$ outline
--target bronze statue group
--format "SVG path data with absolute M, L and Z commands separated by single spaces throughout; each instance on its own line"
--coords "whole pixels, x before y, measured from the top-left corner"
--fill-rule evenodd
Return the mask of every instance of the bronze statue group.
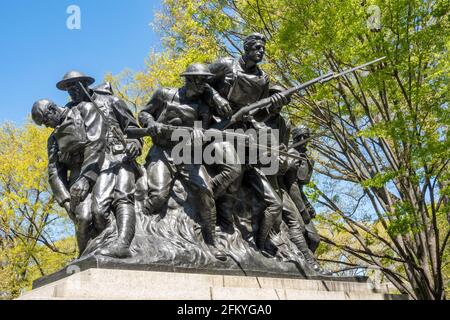
M 56 200 L 66 211 L 75 224 L 80 255 L 84 252 L 88 243 L 112 223 L 117 225 L 117 237 L 113 243 L 98 250 L 95 254 L 124 260 L 132 255 L 130 247 L 134 237 L 138 213 L 148 216 L 161 214 L 171 194 L 175 181 L 180 181 L 187 192 L 187 199 L 198 213 L 204 241 L 215 258 L 220 261 L 228 259 L 227 251 L 218 244 L 216 230 L 231 234 L 238 231 L 235 226 L 242 184 L 246 184 L 256 200 L 252 206 L 252 221 L 248 222 L 249 240 L 265 257 L 276 256 L 277 247 L 272 240 L 280 231 L 282 224 L 287 227 L 289 238 L 312 269 L 318 272 L 322 271 L 314 256 L 320 239 L 312 221 L 316 213 L 305 195 L 304 188 L 310 181 L 314 163 L 308 156 L 307 143 L 311 137 L 309 129 L 303 125 L 292 129 L 288 121 L 280 114 L 282 107 L 290 102 L 289 97 L 283 94 L 283 87 L 271 86 L 268 75 L 257 66 L 264 58 L 266 40 L 263 35 L 254 33 L 244 39 L 244 54 L 238 58 L 225 58 L 208 65 L 197 63 L 191 65 L 181 75 L 186 82 L 182 88 L 158 88 L 136 119 L 123 100 L 117 97 L 108 83 L 93 88 L 94 79 L 76 71 L 68 72 L 56 87 L 69 93 L 71 101 L 63 108 L 46 99 L 35 102 L 32 109 L 32 118 L 36 124 L 55 128 L 48 141 L 48 169 L 50 185 Z M 202 141 L 204 131 L 230 118 L 243 108 L 268 97 L 270 104 L 234 120 L 226 129 L 277 129 L 280 137 L 279 169 L 273 174 L 266 174 L 258 164 L 221 161 L 213 164 L 197 163 L 176 163 L 172 157 L 172 151 L 178 142 L 172 139 L 173 128 L 193 128 L 190 132 L 192 141 Z M 217 158 L 236 159 L 236 145 L 227 141 L 206 142 Z M 151 136 L 153 142 L 143 167 L 135 159 L 143 152 L 143 135 Z M 136 129 L 144 130 L 145 134 L 133 135 Z M 196 122 L 201 122 L 202 128 L 193 127 Z

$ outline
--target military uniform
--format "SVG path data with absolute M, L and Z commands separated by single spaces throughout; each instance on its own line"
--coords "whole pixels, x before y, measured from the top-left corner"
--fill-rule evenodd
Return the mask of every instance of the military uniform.
M 213 179 L 218 179 L 217 185 L 230 185 L 229 194 L 225 194 L 216 200 L 220 219 L 225 226 L 229 226 L 233 224 L 233 216 L 235 197 L 232 193 L 237 191 L 243 178 L 247 182 L 255 192 L 257 197 L 261 202 L 263 212 L 260 216 L 259 228 L 256 240 L 258 246 L 262 249 L 264 249 L 266 241 L 272 228 L 281 217 L 282 205 L 282 200 L 280 196 L 273 187 L 273 183 L 259 170 L 255 167 L 251 166 L 245 166 L 245 169 L 231 167 L 237 172 L 242 171 L 243 173 L 232 181 L 226 180 L 227 177 L 218 176 Z M 236 112 L 241 108 L 247 105 L 268 97 L 270 86 L 268 75 L 256 65 L 250 69 L 245 69 L 245 62 L 242 57 L 237 59 L 229 58 L 220 59 L 209 66 L 210 71 L 215 75 L 212 85 L 214 89 L 218 91 L 220 95 L 228 100 L 233 111 Z M 240 128 L 245 130 L 252 127 L 255 123 L 247 122 L 240 122 L 232 128 Z
M 188 197 L 196 207 L 204 225 L 205 239 L 208 244 L 214 244 L 216 219 L 216 211 L 210 178 L 204 166 L 200 164 L 185 163 L 175 164 L 172 158 L 172 149 L 179 142 L 171 140 L 171 131 L 163 131 L 153 138 L 153 145 L 146 159 L 146 166 L 149 195 L 147 210 L 152 214 L 157 213 L 167 201 L 175 179 L 179 178 L 188 190 Z M 190 99 L 186 97 L 185 89 L 166 89 L 157 90 L 145 108 L 139 113 L 139 121 L 142 127 L 147 127 L 154 121 L 164 125 L 194 127 L 194 122 L 201 120 L 204 128 L 209 125 L 210 119 L 209 107 L 200 99 Z
M 128 159 L 127 152 L 132 150 L 133 156 L 139 154 L 142 148 L 142 141 L 135 139 L 125 139 L 125 133 L 128 128 L 139 128 L 136 120 L 124 101 L 114 96 L 109 83 L 103 84 L 93 90 L 88 89 L 88 86 L 94 83 L 95 79 L 75 70 L 66 73 L 61 81 L 56 84 L 57 88 L 68 92 L 72 101 L 67 104 L 66 108 L 71 109 L 82 101 L 88 101 L 92 103 L 106 127 L 104 157 L 98 178 L 91 195 L 93 219 L 97 227 L 101 230 L 105 228 L 110 220 L 108 215 L 112 212 L 115 214 L 118 232 L 118 239 L 114 244 L 101 250 L 99 254 L 121 258 L 128 257 L 131 253 L 129 248 L 135 232 L 135 206 L 134 199 L 136 174 L 139 174 L 134 159 Z
M 290 166 L 298 164 L 296 159 L 279 156 L 280 170 L 276 175 L 267 177 L 273 188 L 278 194 L 282 200 L 282 214 L 280 218 L 275 221 L 274 228 L 275 233 L 279 233 L 281 220 L 287 225 L 290 239 L 296 246 L 302 254 L 306 260 L 315 270 L 319 271 L 320 267 L 313 255 L 308 246 L 306 225 L 294 200 L 291 196 L 285 184 L 285 178 L 288 173 Z M 286 146 L 289 144 L 289 139 L 291 131 L 291 124 L 278 113 L 271 113 L 264 110 L 257 113 L 255 117 L 258 121 L 263 121 L 266 126 L 270 128 L 279 130 L 280 142 L 281 146 Z M 288 151 L 286 147 L 285 150 L 292 154 L 292 150 Z M 299 156 L 297 153 L 293 155 Z M 290 186 L 292 190 L 292 184 Z
M 48 155 L 49 161 L 48 166 L 49 182 L 56 200 L 62 207 L 72 199 L 69 192 L 71 186 L 83 176 L 88 180 L 91 188 L 93 188 L 99 176 L 104 159 L 106 144 L 105 138 L 106 126 L 101 116 L 92 104 L 83 102 L 64 111 L 62 123 L 56 127 L 48 140 Z M 71 218 L 76 225 L 77 238 L 80 254 L 84 251 L 88 241 L 94 234 L 91 211 L 92 203 L 91 193 L 73 209 Z
M 237 59 L 229 57 L 220 59 L 209 65 L 209 69 L 215 76 L 215 81 L 214 88 L 218 91 L 220 95 L 228 100 L 233 110 L 237 111 L 241 108 L 249 104 L 260 100 L 269 96 L 269 78 L 267 74 L 256 65 L 255 67 L 249 70 L 245 70 L 245 63 L 242 57 Z
M 125 139 L 125 133 L 128 128 L 139 128 L 136 120 L 124 101 L 110 94 L 101 94 L 95 93 L 91 96 L 104 115 L 108 123 L 108 129 L 106 135 L 106 142 L 105 159 L 99 176 L 92 195 L 94 218 L 98 225 L 105 227 L 110 219 L 108 217 L 111 212 L 115 214 L 118 230 L 118 241 L 116 245 L 125 248 L 129 247 L 134 236 L 136 219 L 135 214 L 135 196 L 137 175 L 139 174 L 137 165 L 134 159 L 129 159 L 126 153 L 126 146 L 123 144 L 134 143 L 140 151 L 142 148 L 142 141 L 138 139 Z M 103 254 L 110 254 L 107 250 Z M 116 256 L 115 252 L 110 255 Z
M 291 147 L 288 152 L 292 154 L 303 158 L 305 160 L 289 159 L 288 164 L 288 169 L 284 177 L 284 182 L 286 189 L 296 206 L 301 215 L 302 221 L 305 226 L 302 230 L 306 239 L 310 250 L 314 253 L 319 245 L 320 237 L 316 229 L 312 220 L 316 214 L 314 209 L 307 198 L 303 190 L 304 186 L 310 183 L 313 171 L 314 161 L 310 159 L 307 155 Z

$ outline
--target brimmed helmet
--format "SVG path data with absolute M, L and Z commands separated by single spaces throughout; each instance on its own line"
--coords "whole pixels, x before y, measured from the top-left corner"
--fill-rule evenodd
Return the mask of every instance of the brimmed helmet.
M 94 83 L 95 79 L 84 74 L 78 71 L 73 70 L 68 72 L 64 75 L 63 79 L 57 83 L 56 87 L 61 90 L 66 91 L 68 87 L 72 84 L 77 82 L 81 82 L 85 85 L 88 86 Z
M 292 130 L 292 138 L 295 140 L 297 140 L 302 137 L 305 138 L 306 138 L 310 137 L 311 133 L 310 129 L 306 126 L 304 125 L 300 125 Z
M 180 75 L 184 77 L 189 76 L 197 76 L 212 77 L 213 75 L 209 70 L 208 66 L 204 64 L 200 63 L 196 63 L 189 65 L 183 73 Z

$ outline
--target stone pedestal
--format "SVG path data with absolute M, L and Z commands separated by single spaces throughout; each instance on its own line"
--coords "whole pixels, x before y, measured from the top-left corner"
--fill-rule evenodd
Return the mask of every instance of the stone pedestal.
M 387 287 L 376 288 L 366 279 L 362 281 L 348 281 L 340 279 L 316 280 L 251 276 L 223 275 L 154 271 L 109 269 L 90 268 L 48 283 L 38 281 L 33 290 L 22 295 L 18 300 L 40 300 L 44 299 L 59 300 L 82 300 L 87 299 L 110 300 L 114 299 L 127 300 L 131 299 L 136 300 L 382 300 L 407 299 L 407 296 L 390 294 Z M 68 270 L 73 272 L 78 270 Z

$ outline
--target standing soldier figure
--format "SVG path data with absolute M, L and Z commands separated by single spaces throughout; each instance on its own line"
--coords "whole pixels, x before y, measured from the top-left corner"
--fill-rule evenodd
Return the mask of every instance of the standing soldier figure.
M 282 219 L 288 228 L 289 237 L 301 253 L 311 268 L 319 273 L 323 271 L 310 248 L 309 249 L 305 223 L 302 218 L 299 210 L 290 195 L 284 181 L 286 175 L 290 164 L 296 163 L 300 161 L 291 157 L 280 156 L 280 169 L 276 175 L 267 176 L 267 178 L 282 200 L 283 205 L 281 219 L 278 219 L 274 225 L 274 232 L 279 233 Z M 289 138 L 291 134 L 291 124 L 280 114 L 279 110 L 272 110 L 270 111 L 263 109 L 254 114 L 256 120 L 262 122 L 270 128 L 279 130 L 280 142 L 280 146 L 283 151 L 288 151 L 287 148 L 289 144 Z M 299 156 L 291 151 L 289 154 Z M 292 184 L 290 189 L 293 189 Z M 283 90 L 281 87 L 279 90 Z
M 107 125 L 105 158 L 100 174 L 93 190 L 92 198 L 93 204 L 93 214 L 96 225 L 105 228 L 109 220 L 108 216 L 111 212 L 115 215 L 118 233 L 118 240 L 110 246 L 101 250 L 99 254 L 119 258 L 125 258 L 131 256 L 129 248 L 134 237 L 136 220 L 134 199 L 137 169 L 136 167 L 135 158 L 140 155 L 142 147 L 142 141 L 135 139 L 125 139 L 124 134 L 128 128 L 138 128 L 137 121 L 123 100 L 109 94 L 100 94 L 89 89 L 80 79 L 87 78 L 91 79 L 90 84 L 94 82 L 93 78 L 87 77 L 77 71 L 72 71 L 67 73 L 57 85 L 58 89 L 68 92 L 72 101 L 66 106 L 70 108 L 84 102 L 92 102 L 96 109 Z
M 222 105 L 222 113 L 218 115 L 224 117 L 236 113 L 240 108 L 270 96 L 272 101 L 271 110 L 278 112 L 282 106 L 288 103 L 288 99 L 276 91 L 270 92 L 269 76 L 259 68 L 258 64 L 264 59 L 266 38 L 262 35 L 255 32 L 244 39 L 244 54 L 239 58 L 223 58 L 211 64 L 209 68 L 214 75 L 212 86 L 222 97 L 227 99 L 229 104 Z M 266 249 L 272 252 L 267 242 L 271 230 L 277 221 L 281 219 L 282 201 L 279 195 L 265 175 L 257 168 L 253 167 L 244 171 L 249 183 L 264 207 L 264 212 L 261 216 L 255 242 L 262 252 L 266 254 Z M 215 185 L 219 185 L 222 189 L 229 186 L 229 192 L 218 198 L 217 203 L 220 218 L 226 227 L 232 225 L 234 220 L 233 215 L 235 204 L 235 193 L 238 189 L 244 174 L 242 168 L 234 168 L 239 174 L 237 179 L 234 175 L 223 176 L 219 174 L 213 180 Z M 238 122 L 233 128 L 247 129 L 253 127 L 257 129 L 261 128 L 261 124 L 249 118 L 251 120 Z M 229 177 L 234 178 L 234 181 L 230 181 Z
M 83 102 L 69 109 L 60 108 L 52 101 L 44 99 L 35 102 L 32 108 L 32 119 L 38 125 L 44 125 L 54 129 L 48 140 L 48 164 L 49 182 L 55 198 L 59 205 L 65 208 L 76 227 L 77 240 L 80 257 L 86 247 L 88 242 L 95 234 L 94 226 L 99 233 L 98 226 L 93 224 L 91 210 L 92 199 L 91 194 L 100 172 L 104 158 L 106 125 L 92 103 Z
M 205 94 L 207 80 L 212 75 L 204 64 L 191 64 L 182 75 L 185 79 L 185 85 L 179 89 L 162 88 L 156 91 L 147 105 L 139 115 L 139 121 L 141 126 L 148 129 L 153 141 L 153 145 L 146 159 L 146 165 L 149 196 L 147 208 L 150 214 L 156 214 L 167 201 L 176 177 L 187 187 L 188 197 L 192 199 L 192 203 L 196 208 L 202 221 L 205 241 L 216 258 L 222 260 L 226 259 L 225 253 L 216 248 L 215 238 L 216 216 L 216 210 L 210 178 L 204 166 L 200 164 L 189 163 L 175 164 L 172 158 L 172 149 L 180 142 L 171 140 L 173 129 L 181 126 L 193 128 L 196 121 L 201 121 L 203 129 L 208 129 L 211 117 L 209 107 L 202 98 Z M 204 137 L 201 129 L 193 129 L 192 139 L 198 141 Z
M 310 138 L 310 129 L 304 126 L 299 126 L 293 130 L 292 135 L 294 145 L 300 142 L 304 142 L 296 147 L 289 149 L 289 153 L 304 158 L 304 160 L 291 159 L 288 161 L 289 165 L 288 169 L 284 177 L 284 182 L 288 192 L 292 200 L 295 204 L 299 211 L 305 227 L 303 228 L 304 236 L 310 249 L 314 254 L 320 242 L 320 236 L 317 231 L 312 220 L 316 214 L 314 209 L 308 200 L 303 190 L 304 186 L 310 183 L 314 165 L 314 161 L 309 158 L 307 154 L 307 144 L 305 140 Z

